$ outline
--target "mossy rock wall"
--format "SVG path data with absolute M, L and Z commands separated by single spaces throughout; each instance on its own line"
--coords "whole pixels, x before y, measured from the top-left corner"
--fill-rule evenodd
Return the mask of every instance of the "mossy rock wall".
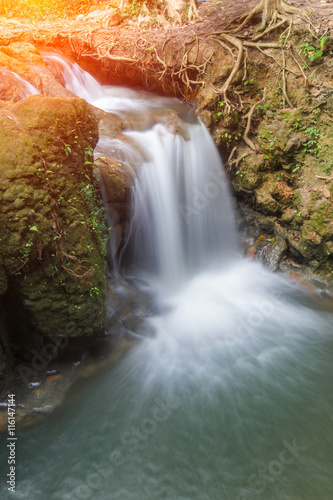
M 43 97 L 35 95 L 0 109 L 0 222 L 1 228 L 0 251 L 0 294 L 4 303 L 9 296 L 17 301 L 18 308 L 29 321 L 35 331 L 44 335 L 67 336 L 78 336 L 89 335 L 102 327 L 105 313 L 105 268 L 103 248 L 106 227 L 104 210 L 97 183 L 94 176 L 92 154 L 98 139 L 98 125 L 91 108 L 82 98 Z M 6 318 L 9 334 L 13 335 L 10 343 L 13 350 L 20 348 L 20 337 L 24 337 L 24 329 L 13 312 Z
M 260 238 L 260 247 L 256 254 L 259 258 L 263 254 L 262 241 L 267 241 L 267 247 L 272 247 L 276 241 L 283 242 L 281 257 L 297 266 L 316 273 L 326 281 L 333 281 L 333 117 L 332 61 L 333 45 L 331 38 L 327 36 L 321 47 L 321 56 L 313 60 L 306 57 L 303 73 L 292 57 L 288 57 L 288 71 L 285 82 L 290 102 L 286 102 L 277 63 L 282 64 L 281 51 L 273 49 L 262 54 L 256 49 L 248 49 L 247 80 L 235 80 L 228 90 L 228 97 L 236 105 L 228 112 L 222 95 L 216 92 L 216 87 L 224 81 L 223 70 L 225 61 L 214 63 L 210 78 L 199 91 L 197 112 L 209 129 L 225 160 L 230 162 L 226 165 L 232 182 L 234 193 L 238 200 L 245 218 L 244 228 L 253 223 L 257 232 L 249 244 L 255 246 L 255 238 Z M 313 44 L 319 48 L 320 40 L 314 41 L 304 29 L 299 27 L 293 34 L 295 48 Z M 245 137 L 248 115 L 256 102 L 250 129 Z M 251 255 L 256 250 L 252 246 Z

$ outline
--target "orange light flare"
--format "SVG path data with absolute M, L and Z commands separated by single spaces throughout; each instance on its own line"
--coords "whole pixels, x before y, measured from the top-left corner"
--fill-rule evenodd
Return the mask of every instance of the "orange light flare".
M 7 0 L 0 0 L 0 16 L 11 18 L 20 18 L 27 19 L 31 21 L 36 21 L 50 19 L 73 17 L 77 16 L 79 14 L 86 14 L 93 8 L 97 8 L 97 5 L 101 2 L 90 0 Z

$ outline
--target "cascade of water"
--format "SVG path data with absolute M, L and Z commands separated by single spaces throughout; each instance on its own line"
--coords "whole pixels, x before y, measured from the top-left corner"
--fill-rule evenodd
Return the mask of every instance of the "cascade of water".
M 171 133 L 165 125 L 158 124 L 143 131 L 124 131 L 145 153 L 146 158 L 141 167 L 142 160 L 133 150 L 131 162 L 136 158 L 137 177 L 133 194 L 133 217 L 126 255 L 130 255 L 137 272 L 147 271 L 159 277 L 162 283 L 168 286 L 177 286 L 197 272 L 221 264 L 234 256 L 237 249 L 236 236 L 228 184 L 218 152 L 209 133 L 202 123 L 192 118 L 190 124 L 179 119 L 182 125 L 182 134 Z M 144 113 L 169 106 L 183 116 L 190 110 L 174 99 L 148 95 L 144 92 L 115 87 L 102 87 L 94 79 L 75 64 L 71 64 L 56 56 L 46 56 L 52 58 L 63 66 L 63 74 L 67 88 L 107 111 L 123 114 Z M 106 154 L 116 154 L 114 140 L 102 136 L 96 151 Z
M 36 95 L 41 93 L 32 85 L 32 84 L 20 77 L 17 73 L 11 72 L 15 79 L 19 81 L 22 88 L 22 94 L 21 98 L 24 98 L 31 95 Z
M 54 61 L 62 68 L 63 76 L 66 88 L 78 96 L 85 99 L 90 103 L 97 99 L 105 97 L 105 93 L 102 86 L 88 73 L 84 71 L 75 63 L 67 61 L 64 57 L 52 54 L 44 54 L 43 57 L 45 61 L 49 60 Z
M 201 270 L 219 265 L 233 257 L 237 249 L 236 235 L 228 186 L 219 156 L 207 130 L 201 123 L 187 125 L 187 138 L 170 133 L 163 125 L 157 125 L 150 130 L 143 132 L 132 132 L 128 134 L 145 149 L 148 159 L 142 166 L 137 175 L 133 197 L 133 210 L 132 231 L 129 241 L 137 269 L 151 271 L 158 275 L 164 283 L 173 286 L 179 284 Z

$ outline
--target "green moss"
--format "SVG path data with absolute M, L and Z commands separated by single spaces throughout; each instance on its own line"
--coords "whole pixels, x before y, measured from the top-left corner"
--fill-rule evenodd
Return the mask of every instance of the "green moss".
M 0 242 L 0 293 L 4 293 L 8 275 L 13 286 L 21 296 L 36 328 L 46 334 L 86 335 L 102 325 L 105 308 L 105 269 L 104 256 L 101 251 L 106 227 L 102 200 L 93 176 L 92 152 L 98 139 L 97 120 L 92 116 L 89 105 L 82 99 L 47 98 L 40 96 L 31 96 L 12 106 L 9 112 L 6 107 L 0 109 L 0 220 L 3 236 Z M 90 197 L 81 187 L 82 183 L 91 187 Z M 97 289 L 101 292 L 92 296 L 91 289 Z
M 330 203 L 323 201 L 317 205 L 309 223 L 309 228 L 317 232 L 321 237 L 327 237 L 333 235 L 332 211 L 332 207 Z

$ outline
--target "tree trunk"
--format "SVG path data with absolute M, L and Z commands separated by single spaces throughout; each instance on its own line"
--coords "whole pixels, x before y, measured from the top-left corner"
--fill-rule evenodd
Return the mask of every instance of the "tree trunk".
M 165 0 L 165 11 L 167 15 L 172 21 L 176 22 L 181 23 L 181 18 L 180 13 L 179 13 L 184 4 L 184 0 Z
M 241 23 L 234 31 L 236 33 L 242 29 L 254 18 L 261 16 L 262 20 L 262 25 L 267 26 L 276 22 L 277 18 L 284 19 L 282 18 L 287 18 L 294 14 L 304 16 L 302 17 L 307 17 L 306 13 L 300 9 L 293 7 L 287 3 L 283 0 L 260 0 L 258 4 L 249 12 L 245 14 L 240 17 Z
M 165 0 L 165 10 L 168 16 L 174 21 L 181 23 L 181 17 L 180 12 L 186 12 L 187 6 L 189 7 L 188 14 L 188 20 L 190 21 L 197 20 L 199 17 L 198 12 L 196 6 L 195 0 Z
M 278 10 L 282 3 L 281 0 L 262 0 L 263 4 L 262 11 L 262 21 L 263 25 L 266 25 L 273 19 L 274 15 Z

